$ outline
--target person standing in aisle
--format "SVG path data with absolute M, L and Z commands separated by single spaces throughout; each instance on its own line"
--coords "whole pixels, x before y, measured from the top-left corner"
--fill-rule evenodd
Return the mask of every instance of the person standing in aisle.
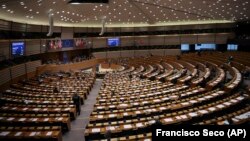
M 75 92 L 72 98 L 73 102 L 76 107 L 77 114 L 80 115 L 81 111 L 80 105 L 81 107 L 80 100 L 80 96 L 76 93 Z

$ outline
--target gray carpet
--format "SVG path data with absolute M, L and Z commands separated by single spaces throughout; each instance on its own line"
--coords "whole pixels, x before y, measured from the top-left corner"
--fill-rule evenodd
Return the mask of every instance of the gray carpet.
M 96 103 L 96 99 L 98 95 L 99 89 L 100 91 L 101 85 L 103 80 L 99 79 L 98 78 L 95 82 L 93 87 L 88 96 L 87 100 L 83 101 L 86 103 L 82 106 L 81 107 L 81 115 L 78 116 L 77 119 L 71 122 L 71 130 L 63 135 L 63 141 L 85 141 L 84 134 L 85 127 L 86 127 L 89 121 L 89 117 L 91 113 L 93 110 L 94 104 Z

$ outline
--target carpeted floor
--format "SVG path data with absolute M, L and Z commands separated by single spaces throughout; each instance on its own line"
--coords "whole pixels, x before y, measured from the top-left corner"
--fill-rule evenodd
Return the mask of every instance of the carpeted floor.
M 97 79 L 89 95 L 88 96 L 87 100 L 83 101 L 86 103 L 81 107 L 81 115 L 78 116 L 77 119 L 71 122 L 71 130 L 63 135 L 63 141 L 85 141 L 84 134 L 84 132 L 85 128 L 89 121 L 89 117 L 91 113 L 93 110 L 94 104 L 96 103 L 96 99 L 98 95 L 98 93 L 101 87 L 102 81 L 101 79 Z

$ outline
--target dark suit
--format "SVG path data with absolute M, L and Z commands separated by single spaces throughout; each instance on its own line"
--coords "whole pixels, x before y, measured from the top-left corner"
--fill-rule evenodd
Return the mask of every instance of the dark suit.
M 80 96 L 78 95 L 73 95 L 72 99 L 74 103 L 74 104 L 76 107 L 76 109 L 79 116 L 81 111 L 80 104 Z

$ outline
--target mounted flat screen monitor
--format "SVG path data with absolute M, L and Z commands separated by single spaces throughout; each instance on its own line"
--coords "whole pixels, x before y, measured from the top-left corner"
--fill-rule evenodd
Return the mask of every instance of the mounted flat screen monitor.
M 195 44 L 195 50 L 215 50 L 216 48 L 216 44 Z
M 181 44 L 181 51 L 189 51 L 190 49 L 190 48 L 189 44 Z
M 11 48 L 12 56 L 15 57 L 23 56 L 25 51 L 25 43 L 22 41 L 18 41 L 16 42 L 12 42 L 11 44 Z
M 120 38 L 108 38 L 107 41 L 108 46 L 111 47 L 116 47 L 120 45 Z
M 228 44 L 227 46 L 227 50 L 230 51 L 237 51 L 238 49 L 238 45 L 236 44 Z

